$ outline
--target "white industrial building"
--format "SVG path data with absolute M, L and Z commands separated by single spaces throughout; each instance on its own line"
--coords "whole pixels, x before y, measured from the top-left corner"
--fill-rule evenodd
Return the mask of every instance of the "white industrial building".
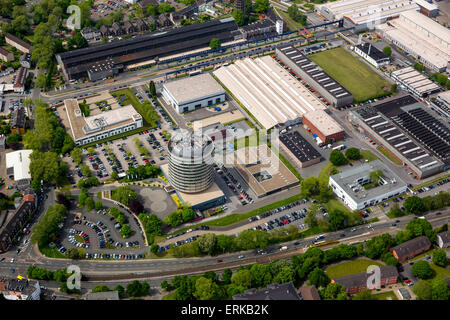
M 178 113 L 182 113 L 195 110 L 200 108 L 217 104 L 225 101 L 225 91 L 209 73 L 207 73 L 198 75 L 164 83 L 161 93 L 165 101 L 176 109 Z
M 391 77 L 404 89 L 420 97 L 423 97 L 438 91 L 441 89 L 438 85 L 421 73 L 416 70 L 412 67 L 408 67 L 391 72 Z
M 143 120 L 141 115 L 136 111 L 132 105 L 125 106 L 98 114 L 86 117 L 83 114 L 76 99 L 66 99 L 64 103 L 70 128 L 69 128 L 68 132 L 72 137 L 76 145 L 80 146 L 111 137 L 119 134 L 137 129 L 143 126 Z
M 25 189 L 30 185 L 31 181 L 31 175 L 29 171 L 30 163 L 30 156 L 33 150 L 17 150 L 19 151 L 10 152 L 6 154 L 6 174 L 9 178 L 14 180 L 15 186 L 20 189 Z
M 448 67 L 450 60 L 450 30 L 417 11 L 408 11 L 400 14 L 399 18 L 387 22 L 376 27 L 384 37 L 395 45 L 416 58 L 427 67 L 437 72 L 444 72 Z
M 418 11 L 419 7 L 414 0 L 339 0 L 341 1 L 330 2 L 320 5 L 316 5 L 316 10 L 327 19 L 332 21 L 342 19 L 344 19 L 344 26 L 354 26 L 356 32 L 371 29 L 377 25 L 383 23 L 387 20 L 399 16 L 400 13 L 405 11 L 412 10 Z
M 407 184 L 398 177 L 395 173 L 391 171 L 379 160 L 376 160 L 331 176 L 330 175 L 329 183 L 337 197 L 343 201 L 351 210 L 362 209 L 369 207 L 403 193 L 407 191 Z M 370 173 L 379 170 L 382 172 L 378 185 L 372 188 L 366 190 L 363 186 L 370 183 Z
M 378 68 L 387 64 L 389 64 L 390 60 L 388 56 L 387 56 L 381 51 L 371 44 L 369 43 L 362 43 L 355 46 L 354 51 L 372 65 Z
M 450 90 L 448 90 L 437 95 L 437 97 L 431 99 L 431 108 L 433 109 L 443 116 L 443 117 L 450 118 Z

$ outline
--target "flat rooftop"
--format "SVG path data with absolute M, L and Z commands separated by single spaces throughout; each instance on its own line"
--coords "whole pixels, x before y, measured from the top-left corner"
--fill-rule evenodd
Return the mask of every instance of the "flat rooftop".
M 341 85 L 323 70 L 322 68 L 312 61 L 305 55 L 299 49 L 292 46 L 286 46 L 277 49 L 292 62 L 295 64 L 318 83 L 331 95 L 336 98 L 340 98 L 342 97 L 352 95 L 349 91 Z
M 337 184 L 357 203 L 363 200 L 369 200 L 378 197 L 402 187 L 407 187 L 406 183 L 396 174 L 390 170 L 379 160 L 375 160 L 342 172 L 341 172 L 330 177 Z M 382 174 L 380 180 L 383 184 L 373 188 L 366 190 L 358 183 L 358 179 L 369 177 L 370 172 L 382 170 Z
M 357 24 L 362 24 L 370 21 L 383 19 L 397 16 L 402 12 L 406 10 L 419 10 L 419 8 L 412 0 L 341 0 L 320 5 L 315 7 L 319 10 L 327 9 L 330 13 L 331 11 L 337 20 L 346 17 L 354 23 Z
M 298 184 L 298 180 L 294 175 L 279 159 L 277 155 L 273 153 L 271 149 L 266 145 L 260 145 L 258 146 L 242 148 L 235 151 L 235 166 L 239 173 L 257 195 L 259 197 L 276 192 L 285 187 L 292 186 Z
M 450 30 L 422 14 L 415 11 L 407 11 L 400 14 L 399 18 L 391 20 L 384 24 L 377 26 L 377 28 L 388 36 L 419 56 L 440 68 L 445 68 L 450 60 Z
M 206 97 L 214 96 L 222 94 L 225 94 L 225 91 L 221 85 L 208 73 L 202 73 L 204 74 L 196 75 L 191 77 L 187 77 L 177 80 L 164 83 L 164 87 L 169 91 L 172 96 L 177 102 L 180 105 L 205 98 Z
M 141 118 L 141 115 L 136 111 L 132 105 L 129 105 L 108 111 L 103 112 L 99 114 L 86 117 L 82 114 L 77 99 L 69 99 L 64 100 L 64 104 L 70 128 L 70 134 L 75 141 L 81 138 L 85 137 L 128 124 L 130 124 Z
M 389 101 L 383 102 L 377 105 L 364 107 L 351 112 L 361 119 L 365 124 L 386 141 L 391 147 L 401 154 L 405 158 L 421 170 L 426 170 L 442 166 L 442 162 L 431 152 L 426 149 L 416 138 L 411 136 L 390 118 L 395 117 L 405 112 L 401 108 L 405 106 L 417 103 L 417 101 L 410 96 L 407 96 Z
M 391 73 L 393 78 L 401 82 L 422 94 L 433 92 L 440 89 L 439 85 L 438 85 L 421 73 L 416 70 L 412 67 L 408 67 L 394 71 Z
M 272 126 L 301 118 L 306 112 L 326 109 L 326 106 L 286 70 L 279 65 L 274 59 L 269 56 L 253 59 L 248 58 L 240 60 L 229 66 L 223 66 L 215 71 L 214 74 L 232 93 L 255 117 L 266 129 L 274 127 Z
M 301 162 L 306 162 L 314 159 L 321 158 L 320 153 L 297 131 L 293 131 L 279 136 L 280 142 L 284 144 L 297 158 Z
M 14 180 L 17 181 L 23 179 L 31 179 L 31 175 L 29 171 L 30 163 L 30 156 L 33 150 L 19 150 L 7 153 L 5 157 L 6 164 L 6 168 L 14 168 Z
M 238 120 L 245 119 L 245 117 L 242 113 L 241 111 L 236 109 L 237 110 L 234 110 L 209 117 L 194 121 L 192 126 L 194 131 L 198 131 L 202 128 L 209 126 L 216 123 L 220 123 L 224 124 L 229 122 L 233 122 Z
M 326 136 L 328 136 L 339 133 L 343 132 L 344 130 L 339 123 L 323 110 L 317 110 L 313 111 L 310 111 L 303 116 L 314 125 L 321 132 Z

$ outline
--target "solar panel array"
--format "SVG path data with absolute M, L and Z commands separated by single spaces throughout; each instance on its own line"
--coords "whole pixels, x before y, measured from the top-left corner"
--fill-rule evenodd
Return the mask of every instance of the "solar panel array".
M 299 132 L 293 131 L 294 132 L 287 133 L 279 136 L 280 141 L 295 155 L 300 162 L 304 162 L 319 158 L 321 157 L 320 153 L 307 141 L 301 136 Z

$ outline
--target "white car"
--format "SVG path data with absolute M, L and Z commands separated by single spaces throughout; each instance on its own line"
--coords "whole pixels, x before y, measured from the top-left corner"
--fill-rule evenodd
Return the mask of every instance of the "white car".
M 240 259 L 244 258 L 244 255 L 241 255 L 237 257 Z
M 16 258 L 13 258 L 9 261 L 12 263 L 14 263 L 15 259 Z

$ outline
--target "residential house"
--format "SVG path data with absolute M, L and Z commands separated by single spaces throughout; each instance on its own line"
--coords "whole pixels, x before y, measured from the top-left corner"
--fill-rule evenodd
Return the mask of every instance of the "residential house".
M 450 245 L 450 229 L 449 231 L 445 231 L 438 234 L 436 240 L 439 247 L 443 249 L 448 248 Z
M 113 35 L 118 36 L 124 35 L 124 33 L 125 33 L 123 29 L 118 22 L 114 22 L 111 27 L 110 30 L 111 31 Z
M 99 30 L 102 35 L 102 37 L 107 37 L 112 36 L 112 33 L 108 27 L 104 25 L 102 25 Z
M 13 111 L 10 123 L 11 132 L 14 133 L 24 134 L 25 132 L 27 122 L 26 118 L 25 109 L 23 108 L 18 108 Z
M 298 294 L 296 289 L 293 284 L 290 282 L 283 284 L 271 284 L 264 288 L 259 290 L 254 288 L 247 290 L 242 294 L 234 295 L 232 300 L 302 300 Z
M 0 291 L 3 295 L 6 300 L 40 300 L 41 290 L 40 285 L 38 281 L 34 282 L 29 281 L 26 279 L 0 278 Z
M 149 28 L 150 31 L 152 25 L 155 24 L 153 25 L 157 26 L 157 21 L 154 17 L 150 16 L 146 18 L 146 22 Z
M 144 19 L 140 18 L 136 18 L 134 22 L 136 28 L 138 32 L 145 32 L 149 30 L 149 26 L 147 24 Z
M 166 15 L 162 14 L 158 17 L 158 25 L 162 28 L 168 27 L 172 25 L 172 23 L 168 17 Z
M 17 210 L 13 211 L 9 210 L 5 212 L 2 212 L 3 217 L 0 216 L 0 221 L 4 221 L 0 226 L 0 253 L 4 253 L 10 248 L 13 243 L 13 241 L 20 231 L 24 229 L 25 225 L 30 221 L 30 217 L 34 216 L 36 209 L 37 201 L 37 197 L 32 189 L 28 189 L 24 191 L 23 200 L 21 206 Z
M 395 258 L 400 262 L 410 259 L 417 255 L 429 250 L 431 246 L 430 240 L 425 236 L 420 236 L 405 242 L 395 247 L 391 248 L 391 250 Z
M 160 4 L 159 3 L 157 0 L 142 0 L 137 3 L 144 9 L 149 5 L 151 4 L 156 6 Z
M 332 283 L 338 283 L 344 286 L 348 294 L 354 294 L 362 290 L 367 289 L 367 284 L 368 278 L 372 274 L 364 272 L 363 273 L 353 274 L 341 277 L 336 278 L 331 280 Z M 380 285 L 381 287 L 397 283 L 399 274 L 395 266 L 381 266 L 380 269 Z
M 25 85 L 26 79 L 28 75 L 28 69 L 21 66 L 19 69 L 14 85 L 13 83 L 13 88 L 14 92 L 19 93 L 23 93 L 25 90 Z
M 302 286 L 299 290 L 300 298 L 301 296 L 302 300 L 321 300 L 320 296 L 315 286 Z
M 6 43 L 14 47 L 20 51 L 24 53 L 28 53 L 31 54 L 33 48 L 30 44 L 19 38 L 13 35 L 8 33 L 7 35 L 6 33 L 5 39 Z
M 0 59 L 6 62 L 13 61 L 14 61 L 14 54 L 11 52 L 1 47 L 0 48 Z
M 129 21 L 125 21 L 124 24 L 123 29 L 125 33 L 129 35 L 134 34 L 138 31 L 137 30 L 135 26 Z
M 109 300 L 119 300 L 119 298 L 118 291 L 117 291 L 113 290 L 115 291 L 104 292 L 90 293 L 86 295 L 86 300 L 104 300 L 102 301 Z
M 83 28 L 80 32 L 83 37 L 89 42 L 93 42 L 100 41 L 102 37 L 102 32 L 99 30 L 93 28 L 87 27 L 85 28 Z

